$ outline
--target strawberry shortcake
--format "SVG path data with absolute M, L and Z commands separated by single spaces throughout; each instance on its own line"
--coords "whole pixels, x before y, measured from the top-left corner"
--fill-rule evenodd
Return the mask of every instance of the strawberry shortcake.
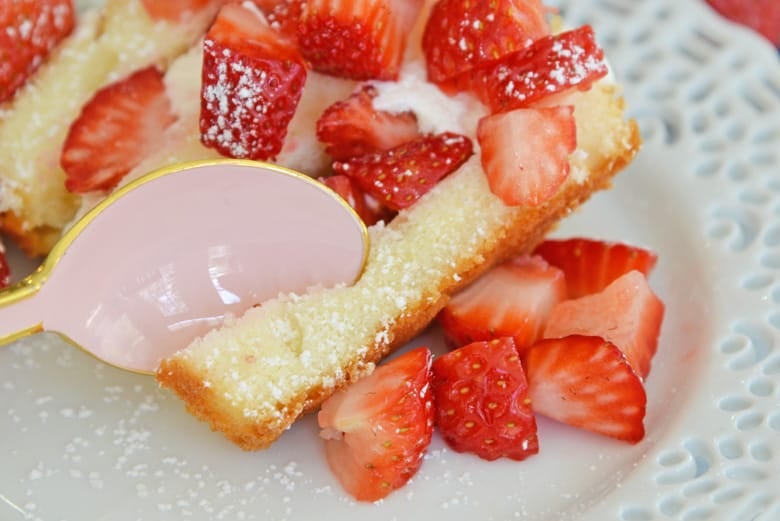
M 488 2 L 397 0 L 254 0 L 223 3 L 201 41 L 163 65 L 143 59 L 107 74 L 104 87 L 76 102 L 53 146 L 34 145 L 36 174 L 2 173 L 4 228 L 23 240 L 34 229 L 55 235 L 75 215 L 120 185 L 155 168 L 182 161 L 222 157 L 271 161 L 318 177 L 350 203 L 369 226 L 370 248 L 364 272 L 354 285 L 281 296 L 250 309 L 161 362 L 156 379 L 183 399 L 188 410 L 244 449 L 267 448 L 297 419 L 355 381 L 372 377 L 391 395 L 405 400 L 401 381 L 417 381 L 420 372 L 430 375 L 431 357 L 413 350 L 400 381 L 389 371 L 371 373 L 383 357 L 425 329 L 459 292 L 493 268 L 534 249 L 556 225 L 631 162 L 641 143 L 637 125 L 625 116 L 623 103 L 591 26 L 552 31 L 551 11 L 536 0 L 499 0 Z M 325 435 L 340 438 L 338 399 L 320 413 Z M 62 209 L 53 220 L 39 215 L 48 196 Z M 558 296 L 543 309 L 551 313 L 565 291 L 560 281 L 549 294 Z M 415 456 L 395 455 L 411 468 L 420 465 Z M 534 328 L 533 341 L 544 335 L 543 325 Z M 580 349 L 614 351 L 592 343 Z M 46 179 L 34 191 L 30 179 Z

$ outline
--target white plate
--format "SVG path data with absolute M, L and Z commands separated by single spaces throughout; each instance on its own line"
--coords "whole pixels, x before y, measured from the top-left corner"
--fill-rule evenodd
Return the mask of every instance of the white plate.
M 413 520 L 436 515 L 456 520 L 606 521 L 775 521 L 780 519 L 780 97 L 780 68 L 773 50 L 746 31 L 726 24 L 699 3 L 670 0 L 571 1 L 564 7 L 568 24 L 593 23 L 647 138 L 642 154 L 609 192 L 599 195 L 560 229 L 559 235 L 588 235 L 624 240 L 653 247 L 661 257 L 651 282 L 668 305 L 660 347 L 648 384 L 647 439 L 633 447 L 541 420 L 541 454 L 524 462 L 487 462 L 448 451 L 437 436 L 422 469 L 410 485 L 377 505 L 355 504 L 344 495 L 326 468 L 312 417 L 298 423 L 270 451 L 243 453 L 185 413 L 180 402 L 148 378 L 126 374 L 99 364 L 51 336 L 37 336 L 0 351 L 0 519 L 85 520 L 227 519 L 311 520 L 326 516 L 341 520 Z M 435 331 L 414 342 L 439 345 Z

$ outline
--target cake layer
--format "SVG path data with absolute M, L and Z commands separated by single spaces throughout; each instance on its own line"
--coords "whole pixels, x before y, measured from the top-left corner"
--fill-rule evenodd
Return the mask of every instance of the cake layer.
M 180 22 L 152 21 L 139 0 L 107 0 L 101 11 L 93 10 L 80 17 L 75 31 L 52 54 L 46 62 L 8 104 L 0 108 L 0 229 L 16 240 L 29 255 L 41 255 L 47 253 L 63 227 L 73 218 L 80 200 L 65 189 L 64 173 L 60 167 L 61 148 L 69 128 L 85 104 L 99 88 L 151 64 L 166 68 L 173 59 L 188 49 L 204 33 L 218 6 L 216 2 Z
M 576 105 L 578 150 L 571 157 L 573 174 L 553 198 L 539 207 L 507 207 L 489 190 L 477 155 L 386 226 L 378 225 L 371 229 L 371 250 L 364 273 L 355 285 L 276 299 L 254 308 L 163 361 L 157 375 L 160 384 L 173 390 L 186 402 L 187 409 L 246 450 L 269 447 L 299 416 L 317 407 L 330 393 L 367 373 L 388 353 L 407 342 L 428 325 L 454 292 L 509 255 L 531 249 L 560 220 L 591 196 L 594 191 L 608 187 L 613 176 L 631 161 L 641 142 L 636 124 L 624 119 L 622 102 L 611 83 L 603 83 L 570 98 Z

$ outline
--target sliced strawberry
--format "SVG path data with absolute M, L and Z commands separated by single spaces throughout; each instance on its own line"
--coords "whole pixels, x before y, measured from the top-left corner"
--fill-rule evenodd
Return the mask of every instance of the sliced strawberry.
M 336 172 L 349 176 L 364 190 L 386 206 L 394 210 L 400 210 L 409 206 L 430 190 L 443 178 L 454 171 L 471 156 L 473 151 L 471 142 L 466 136 L 446 132 L 441 134 L 424 136 L 385 151 L 366 154 L 352 158 L 344 162 L 333 162 L 333 168 Z
M 270 28 L 257 11 L 242 4 L 234 3 L 224 6 L 206 36 L 204 43 L 203 75 L 200 126 L 202 143 L 229 157 L 267 160 L 274 159 L 282 147 L 289 123 L 294 114 L 306 81 L 306 68 L 294 42 Z
M 416 117 L 412 112 L 395 113 L 377 110 L 373 106 L 373 100 L 377 95 L 377 89 L 372 85 L 365 85 L 345 100 L 337 102 L 326 109 L 317 122 L 317 138 L 326 145 L 326 151 L 333 159 L 342 160 L 372 152 L 387 150 L 417 138 L 420 134 Z
M 0 238 L 0 289 L 7 287 L 10 283 L 10 270 L 5 253 L 4 244 Z
M 372 374 L 337 392 L 324 403 L 318 415 L 321 436 L 326 440 L 326 453 L 329 466 L 347 492 L 360 501 L 377 501 L 402 486 L 417 472 L 432 438 L 434 415 L 430 386 L 432 353 L 426 348 L 417 348 L 377 368 Z
M 490 270 L 469 286 L 454 296 L 440 313 L 438 319 L 448 340 L 457 347 L 476 341 L 491 340 L 500 337 L 513 337 L 517 350 L 522 351 L 540 338 L 548 316 L 553 306 L 566 299 L 566 282 L 562 271 L 550 265 L 538 256 L 521 255 Z
M 524 353 L 523 358 L 529 385 L 528 393 L 533 403 L 534 411 L 566 424 L 632 443 L 641 441 L 645 434 L 643 422 L 646 410 L 646 394 L 642 382 L 618 348 L 600 337 L 574 335 L 558 339 L 548 339 L 538 342 Z
M 780 3 L 776 0 L 706 0 L 717 12 L 735 22 L 746 26 L 756 31 L 776 46 L 780 45 Z
M 228 0 L 141 0 L 142 4 L 151 18 L 155 20 L 163 20 L 171 22 L 177 22 L 185 19 L 207 8 L 213 8 L 219 3 L 223 3 Z
M 388 210 L 384 209 L 374 201 L 370 201 L 364 191 L 350 178 L 344 175 L 335 175 L 325 178 L 324 183 L 338 194 L 351 206 L 366 225 L 370 226 L 381 220 L 389 220 L 392 213 Z
M 422 44 L 429 81 L 440 83 L 482 64 L 494 61 L 528 46 L 535 40 L 550 33 L 546 19 L 544 5 L 538 0 L 501 0 L 465 2 L 461 0 L 439 0 L 433 7 L 425 28 Z
M 341 77 L 359 80 L 373 79 L 392 80 L 397 78 L 408 37 L 422 6 L 420 0 L 307 0 L 298 30 L 298 39 L 303 54 L 315 70 Z
M 470 90 L 494 112 L 501 112 L 529 106 L 550 96 L 574 89 L 587 90 L 593 83 L 608 73 L 603 51 L 595 41 L 595 35 L 591 26 L 583 26 L 577 29 L 537 39 L 528 49 L 507 55 L 499 61 L 486 64 L 456 78 L 453 82 L 459 90 Z
M 655 253 L 649 250 L 628 244 L 583 238 L 574 238 L 563 240 L 547 239 L 536 248 L 535 253 L 542 256 L 546 261 L 562 270 L 565 274 L 569 298 L 577 298 L 586 295 L 600 292 L 616 279 L 632 270 L 636 270 L 648 277 L 659 259 Z
M 100 190 L 111 190 L 139 162 L 158 147 L 163 133 L 175 120 L 170 101 L 165 92 L 162 73 L 156 67 L 149 67 L 138 71 L 126 78 L 99 90 L 83 108 L 81 114 L 71 126 L 61 152 L 61 165 L 66 175 L 66 188 L 73 193 L 83 193 Z
M 504 457 L 520 461 L 538 452 L 536 423 L 528 393 L 528 386 L 522 364 L 511 338 L 503 338 L 485 342 L 475 342 L 439 357 L 434 361 L 432 385 L 436 410 L 436 426 L 446 441 L 455 451 L 472 453 L 486 460 L 493 460 Z
M 482 152 L 481 162 L 491 190 L 509 206 L 521 205 L 538 206 L 553 196 L 568 177 L 569 167 L 568 155 L 576 149 L 576 127 L 571 105 L 536 109 L 519 109 L 483 117 L 478 124 L 477 136 Z
M 42 63 L 55 46 L 72 31 L 75 22 L 73 0 L 0 0 L 0 103 L 10 99 L 16 91 Z
M 558 338 L 574 334 L 599 336 L 612 343 L 622 350 L 631 366 L 642 379 L 649 374 L 652 359 L 656 352 L 664 311 L 664 305 L 651 289 L 644 275 L 637 271 L 632 271 L 615 280 L 601 292 L 557 304 L 552 310 L 543 334 L 544 338 Z

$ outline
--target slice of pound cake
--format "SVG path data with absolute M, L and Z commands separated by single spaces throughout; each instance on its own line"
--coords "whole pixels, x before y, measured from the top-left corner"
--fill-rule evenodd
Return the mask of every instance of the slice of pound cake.
M 72 33 L 56 46 L 27 82 L 0 109 L 0 230 L 10 236 L 30 255 L 46 254 L 79 207 L 80 199 L 65 188 L 65 177 L 59 162 L 62 146 L 69 128 L 84 105 L 98 89 L 143 67 L 154 66 L 164 70 L 173 59 L 191 47 L 203 34 L 215 15 L 222 0 L 193 0 L 189 2 L 166 2 L 154 0 L 107 0 L 102 8 L 83 13 L 78 19 Z
M 161 362 L 156 378 L 185 401 L 187 409 L 246 450 L 266 448 L 300 416 L 317 408 L 331 393 L 371 372 L 384 356 L 413 338 L 430 323 L 455 292 L 510 255 L 533 249 L 554 226 L 598 190 L 608 188 L 613 177 L 631 161 L 641 142 L 636 124 L 625 117 L 623 104 L 589 26 L 551 35 L 543 5 L 530 0 L 467 3 L 443 0 L 422 7 L 412 0 L 366 0 L 361 10 L 349 10 L 339 1 L 307 0 L 293 23 L 273 20 L 273 4 L 266 17 L 282 29 L 297 26 L 295 38 L 310 69 L 363 82 L 351 96 L 327 108 L 316 123 L 317 135 L 333 158 L 333 176 L 326 181 L 375 223 L 370 228 L 370 253 L 364 272 L 355 285 L 282 296 L 254 307 Z M 361 24 L 362 16 L 377 23 Z M 246 51 L 238 44 L 233 52 Z

